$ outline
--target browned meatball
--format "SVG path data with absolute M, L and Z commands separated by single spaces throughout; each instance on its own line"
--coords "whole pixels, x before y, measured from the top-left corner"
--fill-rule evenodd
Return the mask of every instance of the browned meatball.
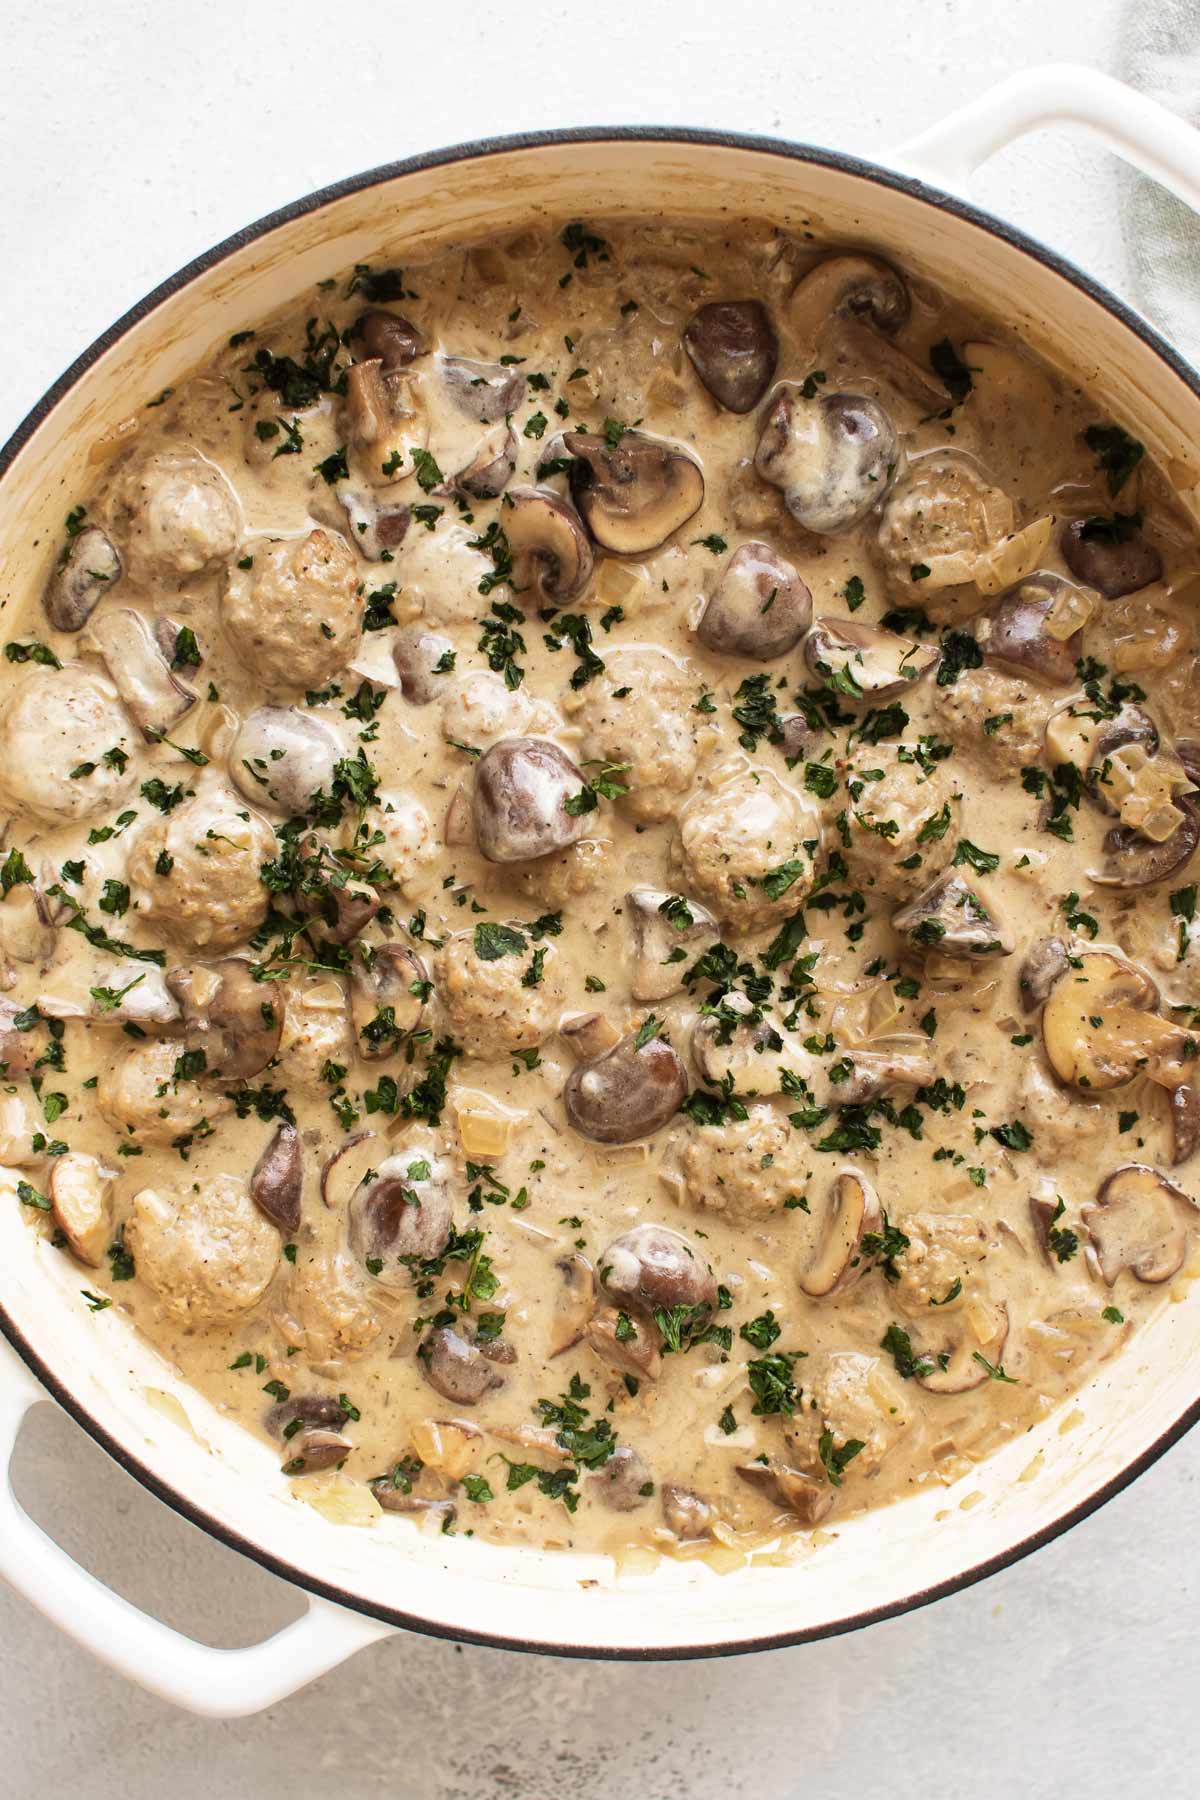
M 361 581 L 353 553 L 340 536 L 317 529 L 302 538 L 257 541 L 248 552 L 252 566 L 230 568 L 222 601 L 222 618 L 235 647 L 250 669 L 269 685 L 287 689 L 317 689 L 343 669 L 359 649 L 362 616 Z

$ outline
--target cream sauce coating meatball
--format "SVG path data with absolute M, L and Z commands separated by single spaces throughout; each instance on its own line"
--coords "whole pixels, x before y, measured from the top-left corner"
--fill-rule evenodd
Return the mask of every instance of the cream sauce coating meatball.
M 536 946 L 530 941 L 519 954 L 480 955 L 485 927 L 450 935 L 435 958 L 435 992 L 446 1014 L 449 1032 L 470 1056 L 498 1057 L 542 1044 L 556 1030 L 565 999 L 560 954 L 552 944 Z M 524 985 L 536 949 L 544 949 L 541 980 L 535 985 Z
M 612 844 L 608 839 L 585 838 L 561 850 L 509 868 L 508 877 L 515 891 L 541 906 L 551 909 L 562 909 L 579 898 L 595 891 L 604 881 L 611 861 Z
M 605 670 L 563 702 L 583 733 L 583 757 L 601 764 L 628 765 L 618 777 L 629 791 L 618 804 L 629 817 L 641 823 L 661 822 L 673 816 L 692 785 L 698 764 L 695 705 L 701 685 L 685 661 L 653 646 L 641 645 L 613 652 L 605 658 Z
M 408 891 L 423 869 L 436 859 L 439 847 L 429 815 L 419 801 L 409 795 L 394 792 L 380 795 L 378 806 L 368 809 L 365 821 L 371 833 L 380 832 L 384 841 L 378 847 L 378 855 L 387 865 L 402 893 Z M 355 827 L 351 822 L 344 833 L 348 846 L 352 843 Z
M 987 666 L 963 672 L 953 684 L 931 688 L 933 713 L 939 728 L 961 752 L 998 773 L 1015 774 L 1036 761 L 1041 753 L 1045 726 L 1056 700 L 1036 685 Z
M 6 697 L 0 715 L 0 786 L 10 802 L 49 826 L 88 819 L 114 807 L 128 793 L 135 775 L 131 754 L 139 738 L 108 682 L 75 666 L 58 669 L 34 667 Z M 111 761 L 104 761 L 110 750 L 120 753 Z
M 280 1234 L 255 1207 L 244 1180 L 222 1173 L 195 1188 L 145 1188 L 134 1196 L 125 1234 L 140 1279 L 153 1289 L 163 1310 L 190 1325 L 204 1325 L 244 1313 L 262 1297 L 280 1263 Z
M 750 1222 L 770 1218 L 783 1210 L 787 1201 L 803 1198 L 813 1170 L 806 1137 L 791 1127 L 786 1117 L 769 1105 L 749 1106 L 745 1120 L 731 1120 L 720 1126 L 702 1126 L 689 1131 L 681 1144 L 679 1164 L 686 1195 L 692 1205 Z M 784 1215 L 804 1219 L 803 1209 L 797 1208 Z
M 563 721 L 556 708 L 548 702 L 528 695 L 522 688 L 509 689 L 500 676 L 476 670 L 455 681 L 445 694 L 440 709 L 442 733 L 448 742 L 483 751 L 507 736 L 553 736 L 562 731 Z
M 693 796 L 681 814 L 671 852 L 672 864 L 684 887 L 707 902 L 731 930 L 753 931 L 795 912 L 812 884 L 821 834 L 820 817 L 810 797 L 784 785 L 769 769 L 750 769 Z
M 279 1049 L 279 1079 L 286 1087 L 293 1084 L 315 1092 L 329 1092 L 323 1073 L 328 1064 L 351 1065 L 354 1057 L 354 1036 L 344 991 L 336 979 L 314 978 L 286 984 L 282 997 L 284 1013 L 282 1034 Z M 278 985 L 269 1000 L 277 1005 Z
M 896 1262 L 899 1277 L 889 1285 L 898 1307 L 915 1317 L 929 1319 L 929 1307 L 935 1302 L 942 1314 L 961 1309 L 966 1304 L 968 1283 L 977 1288 L 978 1270 L 990 1251 L 987 1231 L 982 1223 L 969 1215 L 917 1213 L 902 1217 L 897 1223 L 910 1242 Z
M 856 883 L 865 889 L 903 902 L 923 890 L 949 863 L 960 835 L 961 802 L 952 767 L 944 759 L 925 767 L 910 748 L 903 754 L 895 746 L 872 746 L 857 752 L 847 775 L 850 803 L 846 809 L 850 842 L 843 851 Z
M 287 689 L 318 689 L 345 667 L 357 652 L 361 636 L 363 607 L 359 566 L 342 537 L 317 528 L 301 539 L 255 540 L 246 553 L 253 559 L 251 568 L 233 567 L 228 571 L 222 605 L 223 622 L 238 653 L 267 685 Z
M 241 507 L 236 494 L 219 468 L 191 451 L 154 453 L 129 468 L 118 486 L 112 509 L 115 538 L 131 579 L 143 583 L 185 579 L 213 569 L 234 553 L 242 531 Z
M 274 1321 L 286 1343 L 299 1351 L 314 1369 L 335 1368 L 339 1363 L 353 1361 L 367 1352 L 379 1336 L 383 1326 L 378 1311 L 378 1289 L 374 1298 L 368 1296 L 363 1276 L 347 1251 L 309 1251 L 299 1250 L 284 1300 Z
M 175 1069 L 184 1046 L 176 1040 L 154 1040 L 128 1047 L 112 1055 L 100 1073 L 96 1092 L 99 1108 L 123 1139 L 135 1144 L 170 1144 L 197 1131 L 206 1122 L 213 1125 L 232 1110 L 231 1101 L 218 1091 L 192 1079 L 176 1078 Z
M 824 1472 L 820 1449 L 821 1434 L 828 1431 L 838 1445 L 854 1441 L 862 1446 L 853 1459 L 856 1475 L 874 1474 L 906 1425 L 903 1384 L 885 1373 L 878 1358 L 855 1351 L 822 1352 L 804 1364 L 806 1398 L 811 1404 L 788 1421 L 785 1434 L 791 1455 L 800 1467 L 820 1478 Z
M 219 951 L 235 948 L 256 930 L 267 914 L 269 896 L 260 879 L 261 866 L 276 854 L 276 839 L 266 822 L 231 794 L 219 791 L 196 795 L 173 812 L 153 821 L 141 832 L 128 860 L 130 883 L 137 883 L 139 913 L 182 946 L 194 950 Z M 171 863 L 165 873 L 159 873 L 160 858 Z

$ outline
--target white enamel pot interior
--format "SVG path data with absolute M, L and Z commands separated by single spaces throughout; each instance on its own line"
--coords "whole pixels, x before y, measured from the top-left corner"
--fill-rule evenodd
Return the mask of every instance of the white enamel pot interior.
M 1005 1565 L 1118 1491 L 1198 1417 L 1200 1294 L 1164 1308 L 1123 1357 L 1097 1374 L 1065 1416 L 1055 1415 L 948 1489 L 937 1484 L 901 1503 L 848 1522 L 789 1568 L 752 1566 L 719 1577 L 700 1564 L 663 1562 L 649 1572 L 617 1576 L 606 1559 L 500 1548 L 459 1537 L 424 1537 L 406 1520 L 388 1516 L 369 1528 L 336 1526 L 290 1497 L 275 1455 L 192 1393 L 129 1328 L 118 1307 L 92 1316 L 80 1300 L 81 1272 L 8 1205 L 0 1206 L 0 1325 L 30 1370 L 94 1437 L 150 1488 L 198 1524 L 311 1592 L 383 1621 L 472 1640 L 581 1655 L 682 1656 L 754 1648 L 832 1633 L 911 1607 Z M 448 240 L 480 241 L 514 232 L 535 220 L 766 217 L 782 227 L 881 250 L 1015 327 L 1143 438 L 1185 491 L 1200 481 L 1198 380 L 1145 325 L 1077 272 L 972 208 L 880 168 L 812 150 L 704 134 L 611 132 L 476 146 L 374 173 L 301 203 L 216 250 L 168 283 L 89 351 L 55 388 L 13 440 L 0 489 L 0 594 L 10 613 L 40 587 L 67 509 L 94 479 L 88 448 L 164 386 L 176 384 L 228 336 L 355 262 L 412 260 Z M 246 1708 L 185 1695 L 185 1702 L 225 1711 Z M 153 1678 L 113 1652 L 113 1660 L 154 1685 Z M 150 1398 L 170 1393 L 183 1413 Z

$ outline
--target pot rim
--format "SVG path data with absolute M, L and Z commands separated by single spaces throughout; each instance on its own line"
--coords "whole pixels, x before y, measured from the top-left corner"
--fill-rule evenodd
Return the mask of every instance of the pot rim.
M 110 347 L 193 280 L 263 236 L 353 194 L 419 172 L 516 152 L 592 143 L 662 143 L 747 151 L 836 171 L 899 192 L 984 231 L 1049 269 L 1104 309 L 1143 343 L 1200 399 L 1200 375 L 1146 319 L 1078 265 L 984 209 L 924 181 L 850 153 L 747 133 L 678 126 L 587 126 L 505 134 L 457 144 L 389 162 L 321 187 L 263 216 L 212 246 L 166 278 L 99 335 L 42 395 L 0 449 L 0 481 L 35 432 Z M 1000 1552 L 906 1597 L 815 1626 L 728 1641 L 659 1647 L 537 1642 L 496 1632 L 449 1625 L 375 1602 L 303 1571 L 224 1524 L 146 1466 L 94 1418 L 17 1328 L 0 1300 L 0 1332 L 50 1395 L 121 1468 L 187 1521 L 272 1574 L 313 1595 L 395 1627 L 461 1643 L 588 1660 L 645 1662 L 695 1660 L 789 1647 L 838 1636 L 921 1608 L 1012 1566 L 1086 1518 L 1128 1487 L 1200 1420 L 1200 1395 L 1156 1440 L 1093 1493 L 1038 1530 Z

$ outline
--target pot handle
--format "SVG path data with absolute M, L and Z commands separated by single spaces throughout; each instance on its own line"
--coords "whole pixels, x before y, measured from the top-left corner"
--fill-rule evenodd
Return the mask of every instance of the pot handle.
M 960 191 L 980 164 L 1030 131 L 1054 125 L 1081 126 L 1119 156 L 1171 191 L 1192 209 L 1200 213 L 1200 133 L 1167 108 L 1098 70 L 1074 64 L 1053 64 L 1015 74 L 898 147 L 884 160 L 898 171 L 952 192 Z
M 391 1628 L 313 1596 L 307 1596 L 307 1613 L 269 1639 L 249 1647 L 229 1650 L 206 1646 L 170 1628 L 117 1595 L 81 1567 L 33 1521 L 16 1500 L 9 1473 L 12 1454 L 27 1411 L 49 1398 L 0 1338 L 0 1576 L 71 1639 L 129 1679 L 172 1704 L 207 1718 L 250 1716 L 291 1695 L 368 1644 L 390 1634 Z

